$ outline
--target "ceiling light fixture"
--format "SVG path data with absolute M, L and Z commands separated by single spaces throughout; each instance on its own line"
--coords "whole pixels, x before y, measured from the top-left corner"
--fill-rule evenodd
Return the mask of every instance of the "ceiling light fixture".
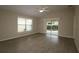
M 46 8 L 42 8 L 42 9 L 38 11 L 42 13 L 43 12 L 48 10 L 45 10 L 49 7 L 44 7 Z
M 44 10 L 40 10 L 41 13 L 45 11 Z

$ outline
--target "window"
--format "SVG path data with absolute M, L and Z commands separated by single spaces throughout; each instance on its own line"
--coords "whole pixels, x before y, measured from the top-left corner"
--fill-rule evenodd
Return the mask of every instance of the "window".
M 30 19 L 26 19 L 26 31 L 31 31 L 32 29 L 32 20 Z
M 31 31 L 32 29 L 32 19 L 29 19 L 18 17 L 18 32 Z
M 24 32 L 25 28 L 25 18 L 22 18 L 18 17 L 18 32 Z

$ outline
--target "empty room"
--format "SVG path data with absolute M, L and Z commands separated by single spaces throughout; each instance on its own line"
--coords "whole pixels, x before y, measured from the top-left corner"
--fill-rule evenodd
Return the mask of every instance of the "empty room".
M 79 6 L 69 5 L 0 5 L 0 53 L 75 53 L 79 52 L 79 25 L 78 27 L 79 23 Z

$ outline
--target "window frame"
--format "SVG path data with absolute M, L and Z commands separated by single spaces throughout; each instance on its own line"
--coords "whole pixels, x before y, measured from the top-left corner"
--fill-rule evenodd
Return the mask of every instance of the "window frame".
M 18 17 L 17 21 L 17 25 L 18 31 L 17 30 L 18 33 L 27 32 L 28 32 L 32 31 L 33 27 L 32 28 L 33 23 L 33 19 L 30 18 Z M 19 18 L 24 18 L 25 22 L 25 24 L 18 24 Z M 20 25 L 24 25 L 24 31 L 20 31 L 22 32 L 19 31 L 19 27 L 18 26 Z M 31 20 L 31 25 L 28 25 L 26 24 L 27 20 Z M 27 28 L 27 26 L 31 26 L 31 30 L 27 30 L 26 26 Z
M 28 17 L 25 21 L 25 25 L 26 30 L 24 31 L 28 31 L 26 32 L 31 31 L 32 31 L 32 28 L 33 20 L 29 18 Z M 31 24 L 29 25 L 27 23 L 26 24 L 27 20 L 31 20 Z M 27 26 L 32 26 L 31 27 L 31 30 L 27 30 Z

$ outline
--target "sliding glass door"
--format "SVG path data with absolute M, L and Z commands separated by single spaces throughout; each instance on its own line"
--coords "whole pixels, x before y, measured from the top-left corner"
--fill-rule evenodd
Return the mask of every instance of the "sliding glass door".
M 50 20 L 48 21 L 47 22 L 47 34 L 58 35 L 58 20 Z

